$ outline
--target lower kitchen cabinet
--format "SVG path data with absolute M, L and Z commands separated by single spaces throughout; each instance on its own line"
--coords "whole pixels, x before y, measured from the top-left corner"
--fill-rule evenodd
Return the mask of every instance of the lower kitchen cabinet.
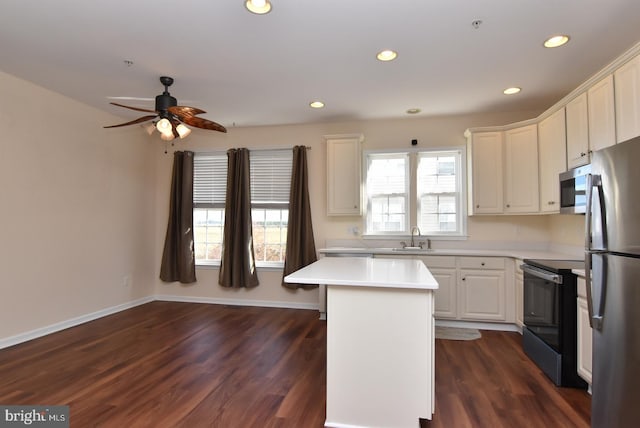
M 586 297 L 586 284 L 585 279 L 578 277 L 578 284 L 577 313 L 577 371 L 580 377 L 581 377 L 590 384 L 592 383 L 592 330 L 590 326 L 588 309 Z
M 461 319 L 503 321 L 505 320 L 505 276 L 504 271 L 496 270 L 480 270 L 462 269 L 459 271 L 460 283 L 460 309 L 459 313 Z
M 471 321 L 514 322 L 513 316 L 508 317 L 506 312 L 513 313 L 513 310 L 507 310 L 507 295 L 506 278 L 509 272 L 511 276 L 513 271 L 506 269 L 506 259 L 499 257 L 465 257 L 443 256 L 418 257 L 423 261 L 439 284 L 439 288 L 435 293 L 435 318 L 440 319 Z
M 456 257 L 450 256 L 426 256 L 418 258 L 424 262 L 440 286 L 434 293 L 434 316 L 439 319 L 457 319 L 457 280 Z

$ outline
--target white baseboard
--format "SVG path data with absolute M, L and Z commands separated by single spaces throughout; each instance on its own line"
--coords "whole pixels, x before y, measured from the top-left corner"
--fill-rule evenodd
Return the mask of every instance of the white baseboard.
M 72 327 L 100 318 L 128 309 L 150 302 L 156 299 L 152 296 L 142 298 L 121 304 L 77 317 L 23 333 L 5 338 L 0 339 L 0 349 L 6 348 L 12 346 Z
M 296 309 L 313 310 L 319 310 L 319 305 L 316 303 L 302 303 L 283 301 L 269 301 L 257 300 L 235 299 L 196 297 L 170 295 L 156 295 L 154 300 L 177 302 L 214 304 L 238 306 L 266 307 Z
M 170 295 L 156 295 L 149 296 L 94 312 L 23 333 L 5 338 L 0 338 L 0 349 L 9 347 L 91 321 L 137 306 L 154 301 L 164 301 L 229 305 L 239 306 L 269 307 L 294 309 L 315 310 L 319 310 L 319 305 L 312 303 L 302 303 L 278 301 L 267 301 L 255 300 L 190 297 Z

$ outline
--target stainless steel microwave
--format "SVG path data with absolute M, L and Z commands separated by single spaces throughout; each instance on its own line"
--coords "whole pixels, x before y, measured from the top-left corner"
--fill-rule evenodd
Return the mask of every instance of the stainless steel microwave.
M 560 214 L 585 214 L 587 202 L 586 197 L 587 176 L 591 173 L 591 166 L 590 164 L 578 167 L 565 172 L 559 175 L 560 197 Z

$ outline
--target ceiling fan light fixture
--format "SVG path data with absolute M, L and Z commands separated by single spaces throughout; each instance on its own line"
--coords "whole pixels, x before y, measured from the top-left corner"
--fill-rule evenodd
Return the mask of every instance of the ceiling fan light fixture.
M 246 0 L 245 7 L 251 12 L 255 14 L 268 14 L 271 10 L 271 4 L 269 0 Z
M 176 131 L 178 132 L 180 139 L 182 139 L 186 137 L 191 133 L 191 129 L 186 126 L 182 124 L 178 124 L 176 127 Z
M 151 122 L 141 126 L 143 127 L 143 128 L 148 135 L 152 135 L 155 130 L 156 130 L 156 126 L 155 122 Z
M 160 137 L 163 141 L 171 141 L 175 138 L 173 134 L 174 133 L 162 133 L 161 132 Z
M 172 129 L 170 121 L 166 118 L 163 118 L 157 122 L 156 127 L 159 132 L 163 134 L 166 133 L 172 133 Z

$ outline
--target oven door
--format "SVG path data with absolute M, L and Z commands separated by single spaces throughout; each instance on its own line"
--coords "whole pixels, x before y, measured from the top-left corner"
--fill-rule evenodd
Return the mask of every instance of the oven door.
M 558 352 L 562 352 L 560 319 L 561 298 L 562 276 L 530 265 L 523 265 L 524 279 L 524 324 L 529 330 Z

